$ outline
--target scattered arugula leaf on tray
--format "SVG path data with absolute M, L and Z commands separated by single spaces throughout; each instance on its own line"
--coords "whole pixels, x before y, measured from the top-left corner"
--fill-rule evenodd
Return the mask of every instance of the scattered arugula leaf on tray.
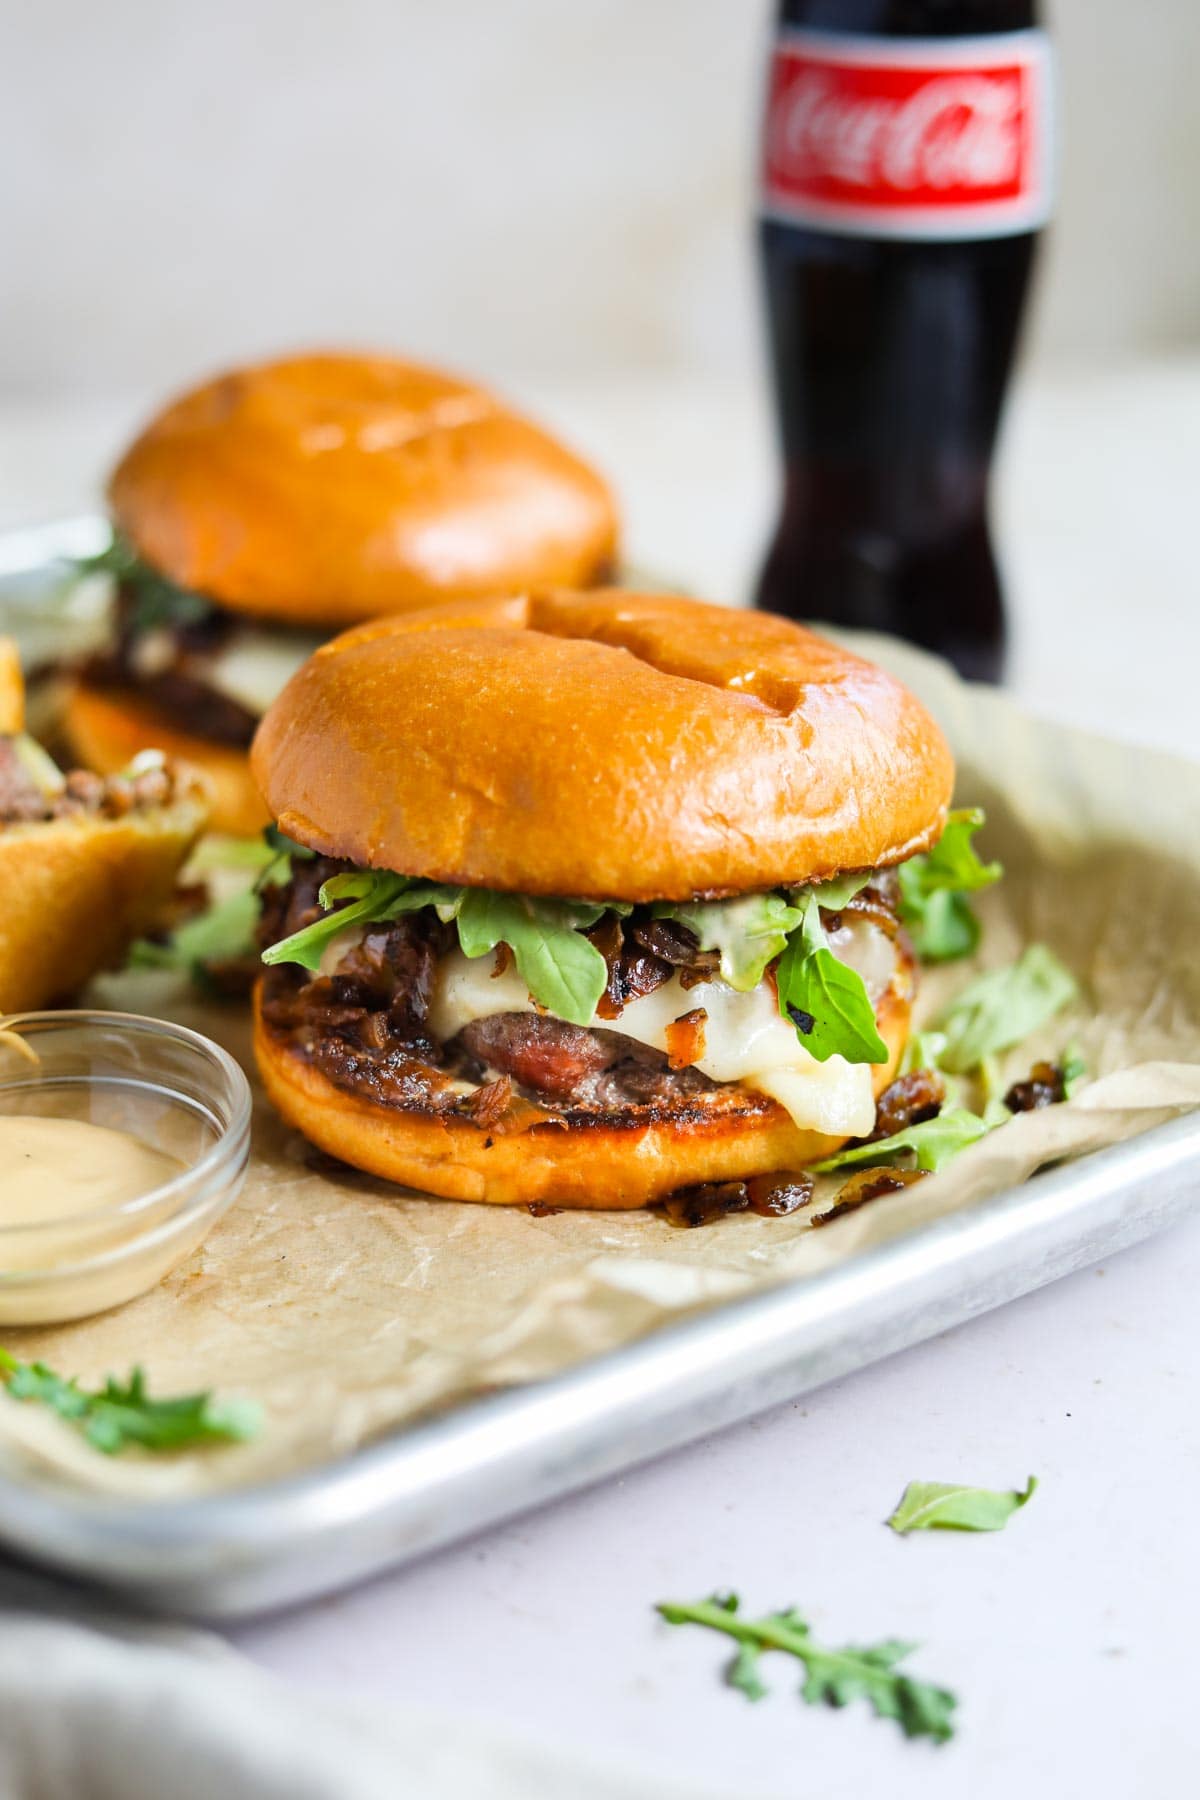
M 25 1363 L 0 1347 L 0 1376 L 11 1398 L 41 1404 L 78 1428 L 94 1448 L 110 1456 L 135 1445 L 150 1451 L 170 1451 L 206 1442 L 247 1441 L 261 1430 L 261 1410 L 255 1402 L 244 1400 L 217 1402 L 209 1390 L 168 1399 L 152 1399 L 146 1391 L 144 1372 L 136 1366 L 124 1384 L 109 1375 L 102 1389 L 90 1391 L 39 1362 Z
M 986 822 L 980 808 L 950 812 L 941 838 L 929 851 L 912 857 L 897 867 L 901 918 L 908 930 L 917 954 L 923 961 L 936 962 L 954 960 L 974 952 L 980 937 L 980 925 L 965 896 L 999 880 L 1004 870 L 998 862 L 982 863 L 972 845 L 972 835 Z
M 859 1698 L 868 1700 L 878 1717 L 894 1719 L 909 1738 L 926 1736 L 941 1744 L 953 1736 L 952 1714 L 957 1703 L 951 1691 L 920 1680 L 897 1668 L 916 1646 L 902 1640 L 886 1640 L 874 1646 L 850 1646 L 834 1651 L 814 1643 L 807 1623 L 793 1607 L 752 1621 L 740 1615 L 737 1595 L 719 1594 L 698 1603 L 661 1602 L 656 1610 L 670 1625 L 697 1624 L 726 1634 L 739 1645 L 727 1672 L 728 1682 L 752 1700 L 761 1699 L 767 1692 L 760 1670 L 762 1654 L 773 1649 L 793 1656 L 803 1664 L 806 1678 L 800 1692 L 805 1702 L 841 1707 Z
M 915 1481 L 908 1484 L 898 1506 L 886 1522 L 899 1536 L 925 1529 L 945 1529 L 978 1532 L 990 1532 L 1003 1529 L 1013 1514 L 1025 1506 L 1037 1488 L 1037 1477 L 1030 1476 L 1025 1490 L 997 1490 L 958 1484 L 931 1483 Z
M 205 984 L 207 963 L 252 957 L 255 950 L 255 930 L 260 910 L 258 896 L 249 889 L 233 894 L 180 925 L 162 940 L 141 938 L 131 946 L 128 961 L 130 967 L 182 970 L 201 986 Z
M 1014 964 L 988 971 L 973 980 L 934 1023 L 947 1039 L 939 1057 L 941 1068 L 962 1074 L 978 1067 L 988 1057 L 1019 1044 L 1077 996 L 1078 988 L 1072 975 L 1046 945 L 1031 944 Z
M 885 1138 L 849 1146 L 812 1165 L 814 1172 L 823 1173 L 849 1167 L 871 1166 L 891 1163 L 904 1152 L 912 1152 L 917 1168 L 927 1173 L 935 1172 L 970 1144 L 987 1134 L 996 1121 L 988 1120 L 961 1107 L 953 1106 L 944 1109 L 934 1117 L 903 1129 Z M 1009 1115 L 1005 1109 L 1002 1116 L 1006 1121 Z

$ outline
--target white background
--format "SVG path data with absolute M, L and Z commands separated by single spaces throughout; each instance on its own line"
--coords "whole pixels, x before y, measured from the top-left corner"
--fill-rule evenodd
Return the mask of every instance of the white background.
M 749 240 L 759 96 L 770 8 L 764 0 L 199 0 L 12 0 L 0 10 L 0 393 L 138 392 L 144 403 L 225 361 L 313 340 L 394 345 L 507 383 L 634 370 L 744 377 L 756 368 L 758 319 Z M 1200 236 L 1191 181 L 1200 162 L 1200 7 L 1188 0 L 1049 0 L 1064 71 L 1063 198 L 1046 262 L 1034 337 L 1044 354 L 1076 357 L 1173 346 L 1200 333 Z

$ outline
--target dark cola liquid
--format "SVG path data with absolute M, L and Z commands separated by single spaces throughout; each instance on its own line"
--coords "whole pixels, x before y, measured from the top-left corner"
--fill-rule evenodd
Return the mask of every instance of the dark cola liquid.
M 797 618 L 894 633 L 945 655 L 967 676 L 998 681 L 1004 670 L 1006 619 L 988 519 L 989 471 L 1035 252 L 1037 231 L 939 241 L 868 235 L 764 217 L 760 240 L 784 476 L 780 522 L 760 577 L 756 605 Z M 782 6 L 779 23 L 840 33 L 929 38 L 1016 31 L 1036 23 L 1029 4 L 937 4 L 935 0 L 810 0 Z

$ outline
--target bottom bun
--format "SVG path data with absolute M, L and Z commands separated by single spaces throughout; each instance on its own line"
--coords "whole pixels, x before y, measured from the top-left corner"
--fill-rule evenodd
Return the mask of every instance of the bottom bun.
M 572 1115 L 502 1136 L 461 1116 L 379 1104 L 334 1085 L 261 1018 L 261 982 L 254 993 L 254 1052 L 266 1093 L 283 1118 L 323 1151 L 376 1176 L 440 1198 L 499 1204 L 545 1203 L 580 1209 L 630 1209 L 646 1206 L 682 1187 L 806 1167 L 837 1149 L 846 1140 L 800 1129 L 777 1103 L 747 1090 L 745 1108 L 725 1106 L 706 1119 L 684 1104 L 675 1115 L 644 1108 L 641 1115 Z M 909 1001 L 890 993 L 880 1005 L 878 1021 L 890 1058 L 872 1072 L 876 1096 L 892 1080 L 909 1032 Z
M 198 794 L 184 795 L 167 805 L 129 812 L 119 819 L 76 817 L 0 828 L 0 1014 L 33 1009 L 71 994 L 99 970 L 117 964 L 132 941 L 159 923 L 174 890 L 178 872 L 205 824 L 205 807 Z
M 78 682 L 66 701 L 61 726 L 78 763 L 108 777 L 125 769 L 136 754 L 145 749 L 161 749 L 169 758 L 189 764 L 202 777 L 209 804 L 210 830 L 238 837 L 257 837 L 271 819 L 250 773 L 248 752 L 177 729 L 163 712 L 126 690 L 102 690 Z

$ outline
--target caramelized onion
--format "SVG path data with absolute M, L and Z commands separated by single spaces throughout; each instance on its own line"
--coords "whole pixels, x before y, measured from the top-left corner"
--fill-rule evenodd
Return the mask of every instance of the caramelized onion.
M 918 1069 L 897 1078 L 882 1092 L 877 1103 L 875 1126 L 868 1141 L 874 1141 L 888 1137 L 913 1125 L 929 1120 L 938 1114 L 945 1100 L 945 1085 L 940 1075 L 934 1070 Z
M 701 1007 L 687 1012 L 666 1027 L 665 1036 L 669 1067 L 673 1070 L 680 1070 L 696 1063 L 703 1057 L 705 1051 L 707 1012 Z
M 858 1170 L 840 1187 L 834 1206 L 812 1219 L 813 1226 L 823 1226 L 883 1195 L 899 1191 L 924 1178 L 924 1171 L 888 1166 Z
M 1044 1060 L 1034 1064 L 1028 1079 L 1013 1084 L 1004 1097 L 1004 1105 L 1013 1113 L 1037 1110 L 1063 1101 L 1066 1097 L 1063 1070 Z
M 766 1217 L 784 1217 L 810 1202 L 813 1190 L 813 1178 L 806 1173 L 775 1172 L 722 1183 L 705 1183 L 683 1188 L 667 1196 L 658 1206 L 668 1223 L 675 1227 L 692 1228 L 710 1224 L 733 1213 L 752 1211 Z

